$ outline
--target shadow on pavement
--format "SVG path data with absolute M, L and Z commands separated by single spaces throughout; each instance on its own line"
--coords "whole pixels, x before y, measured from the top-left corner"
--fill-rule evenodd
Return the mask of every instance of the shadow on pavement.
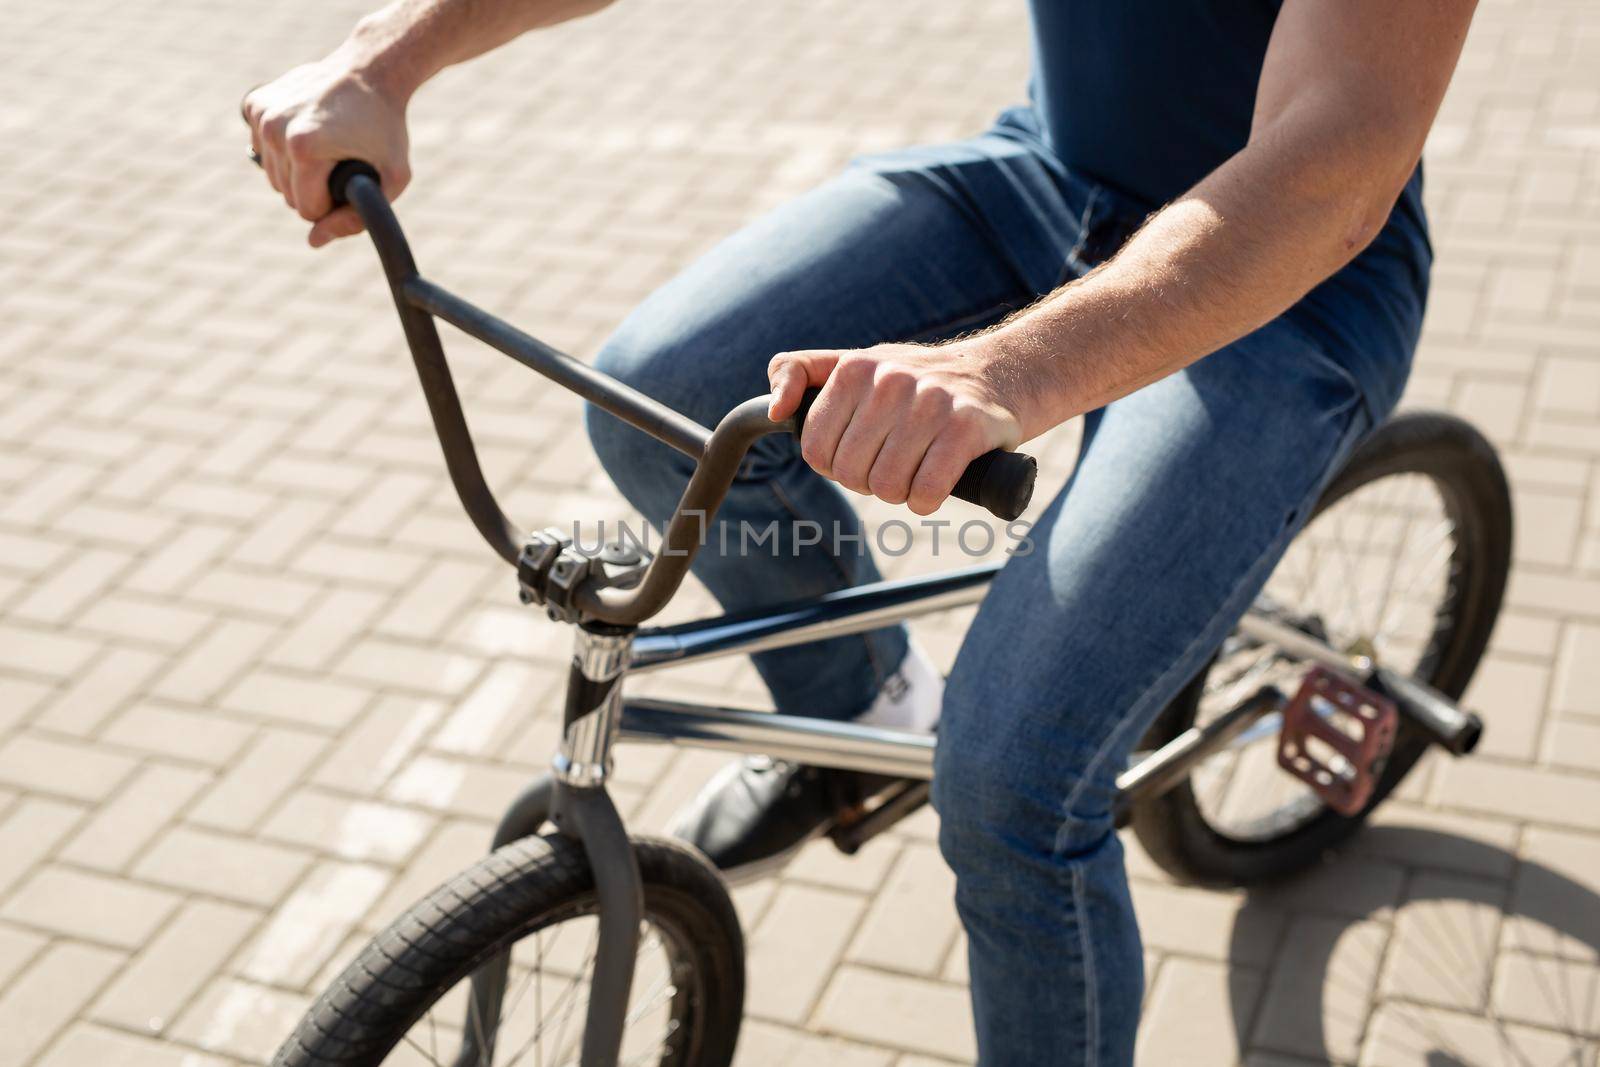
M 1321 1062 L 1444 1067 L 1557 1064 L 1594 1067 L 1600 1029 L 1600 893 L 1546 864 L 1518 859 L 1482 841 L 1429 829 L 1388 825 L 1366 829 L 1356 843 L 1323 866 L 1291 880 L 1250 891 L 1232 929 L 1230 958 L 1247 959 L 1263 939 L 1279 936 L 1287 906 L 1295 911 L 1266 982 L 1230 981 L 1229 994 L 1241 1061 L 1249 1051 L 1274 1050 Z M 1374 854 L 1398 859 L 1409 867 L 1405 880 L 1368 891 L 1359 871 L 1377 866 L 1361 860 Z

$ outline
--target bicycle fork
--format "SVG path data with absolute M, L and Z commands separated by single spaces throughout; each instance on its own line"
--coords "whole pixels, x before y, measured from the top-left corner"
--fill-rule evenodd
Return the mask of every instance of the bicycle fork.
M 611 753 L 620 726 L 622 683 L 630 658 L 634 628 L 587 622 L 579 624 L 568 681 L 562 741 L 549 773 L 539 777 L 516 800 L 502 818 L 493 841 L 494 849 L 539 832 L 547 822 L 582 843 L 595 883 L 598 936 L 580 1060 L 581 1067 L 615 1067 L 619 1059 L 643 917 L 643 893 L 639 870 L 625 827 L 605 785 L 612 766 Z M 488 1067 L 492 1063 L 510 960 L 509 948 L 474 972 L 462 1047 L 454 1067 Z

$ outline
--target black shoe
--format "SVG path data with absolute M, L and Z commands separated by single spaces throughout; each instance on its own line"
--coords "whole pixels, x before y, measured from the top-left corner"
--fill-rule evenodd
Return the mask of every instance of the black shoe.
M 747 881 L 775 871 L 793 857 L 800 847 L 860 810 L 868 801 L 901 780 L 863 772 L 839 770 L 753 757 L 719 771 L 674 821 L 670 833 L 702 850 L 729 882 Z

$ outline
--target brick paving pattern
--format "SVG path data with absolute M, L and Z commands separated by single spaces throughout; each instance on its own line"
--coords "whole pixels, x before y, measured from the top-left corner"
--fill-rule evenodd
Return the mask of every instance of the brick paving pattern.
M 294 220 L 241 159 L 240 90 L 332 45 L 364 6 L 358 1 L 224 5 L 0 1 L 0 711 L 0 1064 L 194 1064 L 259 1063 L 364 936 L 483 849 L 501 807 L 550 755 L 566 638 L 525 610 L 454 504 L 371 252 L 359 242 L 311 255 Z M 1244 895 L 1173 886 L 1129 845 L 1149 971 L 1141 1056 L 1147 1063 L 1593 1063 L 1600 1032 L 1600 114 L 1600 16 L 1582 0 L 1487 0 L 1427 153 L 1438 262 L 1427 336 L 1407 400 L 1468 415 L 1500 445 L 1514 478 L 1520 538 L 1508 607 L 1471 698 L 1490 724 L 1484 752 L 1460 765 L 1431 760 L 1345 856 L 1290 884 Z M 445 75 L 413 104 L 416 182 L 401 208 L 425 271 L 558 345 L 587 356 L 635 302 L 721 235 L 869 149 L 967 135 L 1021 93 L 1027 58 L 1016 1 L 627 4 Z M 742 1064 L 925 1067 L 972 1059 L 961 936 L 927 812 L 850 860 L 815 846 L 783 877 L 736 894 L 753 946 Z M 625 515 L 577 432 L 578 406 L 520 368 L 451 339 L 485 463 L 513 515 L 530 526 Z M 616 793 L 640 828 L 657 827 L 720 759 L 702 754 L 624 750 Z M 749 668 L 722 661 L 661 686 L 759 700 Z M 947 658 L 959 637 L 960 618 L 917 628 Z M 1054 477 L 1073 454 L 1070 429 L 1044 445 Z M 935 566 L 921 552 L 896 563 L 899 572 Z

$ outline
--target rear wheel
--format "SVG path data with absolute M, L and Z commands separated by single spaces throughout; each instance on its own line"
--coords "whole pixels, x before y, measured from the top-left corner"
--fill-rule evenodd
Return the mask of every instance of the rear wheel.
M 528 837 L 498 849 L 424 899 L 373 940 L 312 1007 L 272 1062 L 279 1067 L 352 1067 L 381 1064 L 489 1067 L 490 1059 L 476 1054 L 460 1059 L 462 1047 L 493 1050 L 492 1062 L 499 1066 L 577 1067 L 598 932 L 593 876 L 582 846 L 564 836 Z M 699 855 L 673 841 L 634 839 L 644 892 L 644 923 L 619 1064 L 642 1067 L 726 1067 L 731 1062 L 742 1014 L 744 963 L 742 936 L 731 901 L 716 874 Z M 499 1019 L 487 1027 L 477 1001 L 469 995 L 471 973 L 506 951 L 512 955 Z
M 1512 517 L 1507 481 L 1491 445 L 1469 424 L 1443 413 L 1408 413 L 1388 422 L 1361 444 L 1331 483 L 1270 579 L 1257 607 L 1345 651 L 1417 678 L 1453 698 L 1461 697 L 1482 657 L 1499 611 L 1510 564 Z M 1276 713 L 1262 720 L 1231 747 L 1198 764 L 1187 781 L 1134 809 L 1130 822 L 1142 845 L 1157 864 L 1184 882 L 1239 885 L 1285 875 L 1312 863 L 1358 828 L 1366 815 L 1400 783 L 1426 749 L 1426 738 L 1403 722 L 1367 808 L 1350 818 L 1329 810 L 1307 786 L 1276 767 Z M 1268 683 L 1292 695 L 1310 665 L 1236 633 L 1148 731 L 1142 748 L 1157 748 L 1190 727 L 1218 717 Z

